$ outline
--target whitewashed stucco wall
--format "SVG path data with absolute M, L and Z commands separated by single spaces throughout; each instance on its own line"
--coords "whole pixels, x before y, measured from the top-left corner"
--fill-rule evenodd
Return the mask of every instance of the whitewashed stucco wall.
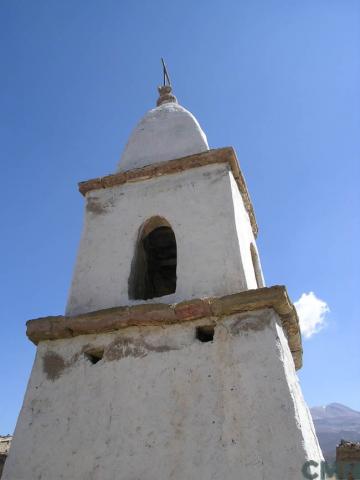
M 233 176 L 227 165 L 211 165 L 145 181 L 89 192 L 87 196 L 85 223 L 66 313 L 72 315 L 98 309 L 133 303 L 128 296 L 128 280 L 138 234 L 141 225 L 150 217 L 158 215 L 166 218 L 173 228 L 176 237 L 178 257 L 177 270 L 177 288 L 175 294 L 161 298 L 167 303 L 205 296 L 229 294 L 256 287 L 256 283 L 253 268 L 249 263 L 250 241 L 254 241 L 248 216 L 244 208 L 241 196 L 232 190 Z
M 252 244 L 258 256 L 258 262 L 259 274 L 262 280 L 262 286 L 265 286 L 264 276 L 263 275 L 260 262 L 260 257 L 257 251 L 256 242 L 252 229 L 249 216 L 246 210 L 237 184 L 232 174 L 229 178 L 230 181 L 235 223 L 238 241 L 240 257 L 246 284 L 248 289 L 258 288 L 255 273 L 255 267 L 253 264 L 250 245 Z
M 217 324 L 213 342 L 201 343 L 195 337 L 195 325 L 207 323 L 207 319 L 175 326 L 132 328 L 120 332 L 40 343 L 29 385 L 16 429 L 13 445 L 5 469 L 4 480 L 70 479 L 75 480 L 122 480 L 137 479 L 158 480 L 211 479 L 224 480 L 303 479 L 300 468 L 307 459 L 319 460 L 321 455 L 311 419 L 299 388 L 292 358 L 276 314 L 271 308 L 228 317 Z M 90 347 L 105 347 L 104 358 L 93 366 L 82 352 Z

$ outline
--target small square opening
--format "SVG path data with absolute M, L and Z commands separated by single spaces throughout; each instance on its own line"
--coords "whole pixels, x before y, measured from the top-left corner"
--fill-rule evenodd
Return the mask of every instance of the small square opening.
M 91 362 L 92 364 L 96 364 L 97 363 L 102 359 L 104 354 L 104 350 L 102 349 L 99 349 L 95 350 L 91 350 L 84 353 L 85 358 Z
M 214 326 L 200 326 L 196 328 L 196 338 L 201 342 L 212 342 L 214 338 Z

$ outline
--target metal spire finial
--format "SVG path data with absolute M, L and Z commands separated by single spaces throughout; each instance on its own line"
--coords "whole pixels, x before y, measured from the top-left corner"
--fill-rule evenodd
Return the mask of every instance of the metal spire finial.
M 163 68 L 163 86 L 165 86 L 167 85 L 171 87 L 171 83 L 170 78 L 168 74 L 165 62 L 162 56 L 161 59 L 161 60 Z
M 157 106 L 159 106 L 165 103 L 177 103 L 177 99 L 176 98 L 172 93 L 172 88 L 170 79 L 164 59 L 161 56 L 161 60 L 163 68 L 163 85 L 158 87 L 159 95 L 159 97 L 157 101 Z

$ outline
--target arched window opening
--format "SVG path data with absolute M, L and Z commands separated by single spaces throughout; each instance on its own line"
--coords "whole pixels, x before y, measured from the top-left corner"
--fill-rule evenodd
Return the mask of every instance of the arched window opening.
M 134 299 L 141 299 L 145 300 L 175 293 L 176 289 L 177 248 L 175 235 L 169 223 L 163 217 L 153 217 L 145 223 L 140 232 L 132 265 L 129 281 L 129 298 Z
M 258 254 L 254 245 L 252 244 L 251 243 L 250 247 L 252 262 L 254 270 L 257 285 L 258 289 L 264 287 L 264 284 L 263 277 L 260 265 Z

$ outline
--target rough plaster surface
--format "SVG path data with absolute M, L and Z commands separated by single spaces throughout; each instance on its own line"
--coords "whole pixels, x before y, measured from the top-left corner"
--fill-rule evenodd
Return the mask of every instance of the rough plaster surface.
M 271 308 L 229 316 L 217 323 L 211 318 L 182 325 L 159 327 L 130 328 L 122 332 L 77 337 L 72 339 L 40 342 L 35 362 L 4 473 L 4 480 L 56 480 L 61 479 L 84 480 L 173 480 L 196 479 L 237 480 L 303 479 L 301 467 L 308 458 L 317 461 L 322 458 L 310 415 L 302 397 L 290 352 L 277 315 Z M 195 326 L 215 324 L 214 342 L 202 343 L 195 338 Z M 104 358 L 93 366 L 83 353 L 93 349 L 104 349 Z
M 154 163 L 187 156 L 205 151 L 209 149 L 206 137 L 195 117 L 191 113 L 181 106 L 175 103 L 166 103 L 151 110 L 147 113 L 136 127 L 131 135 L 119 162 L 118 169 L 120 171 L 133 169 Z
M 144 222 L 153 216 L 163 216 L 171 225 L 177 240 L 177 285 L 175 294 L 160 298 L 167 303 L 205 296 L 217 296 L 229 294 L 257 287 L 250 251 L 250 243 L 256 244 L 248 216 L 229 165 L 214 165 L 200 167 L 172 175 L 150 179 L 143 182 L 129 183 L 105 189 L 90 191 L 86 196 L 85 224 L 66 312 L 69 316 L 94 310 L 135 303 L 128 298 L 128 279 L 139 231 Z

